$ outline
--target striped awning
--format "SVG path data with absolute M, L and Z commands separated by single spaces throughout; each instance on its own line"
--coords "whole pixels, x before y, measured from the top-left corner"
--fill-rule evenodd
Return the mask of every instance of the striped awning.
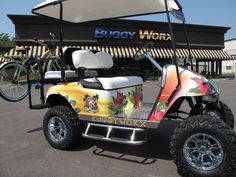
M 95 50 L 110 53 L 113 57 L 114 59 L 127 58 L 133 58 L 136 52 L 139 48 L 140 47 L 124 46 L 106 46 L 84 45 L 77 45 L 75 46 L 63 46 L 66 47 L 73 47 L 83 49 Z M 234 59 L 228 54 L 220 49 L 191 49 L 191 53 L 193 58 L 197 59 L 206 60 L 229 60 Z M 151 50 L 152 56 L 158 59 L 171 59 L 173 55 L 173 51 L 171 48 L 159 47 L 153 47 Z M 43 46 L 36 46 L 30 45 L 32 46 L 23 46 L 30 48 L 29 52 L 28 54 L 30 58 L 34 58 L 37 56 L 42 56 L 42 55 L 46 50 L 47 49 Z M 188 49 L 186 48 L 177 48 L 176 53 L 177 57 L 180 58 L 188 58 L 189 54 L 188 53 Z M 22 54 L 18 53 L 17 53 L 15 49 L 12 49 L 12 50 L 4 55 L 5 56 L 18 56 Z M 59 50 L 57 46 L 56 54 L 59 55 Z

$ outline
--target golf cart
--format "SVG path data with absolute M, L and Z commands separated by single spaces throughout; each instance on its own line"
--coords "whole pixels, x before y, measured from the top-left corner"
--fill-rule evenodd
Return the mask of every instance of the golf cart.
M 51 71 L 41 74 L 41 78 L 32 81 L 28 76 L 28 89 L 32 89 L 32 84 L 36 84 L 40 91 L 42 104 L 32 105 L 31 91 L 29 94 L 29 104 L 31 109 L 49 108 L 44 118 L 43 125 L 44 134 L 50 145 L 56 149 L 67 150 L 80 142 L 80 137 L 133 145 L 139 145 L 145 143 L 145 139 L 139 139 L 138 134 L 148 129 L 158 128 L 161 121 L 165 119 L 178 119 L 182 120 L 173 133 L 170 142 L 170 153 L 177 166 L 179 174 L 183 176 L 203 177 L 224 176 L 230 176 L 236 167 L 236 136 L 233 131 L 234 123 L 234 117 L 229 107 L 219 100 L 220 91 L 213 81 L 208 80 L 200 75 L 184 67 L 179 67 L 177 63 L 176 48 L 170 18 L 170 12 L 183 21 L 185 26 L 181 5 L 175 0 L 154 0 L 150 1 L 132 0 L 109 1 L 103 0 L 92 1 L 78 0 L 48 0 L 33 8 L 33 13 L 59 19 L 61 71 Z M 162 67 L 152 56 L 152 44 L 148 43 L 136 52 L 134 60 L 149 60 L 162 75 L 158 83 L 160 88 L 154 103 L 143 103 L 143 81 L 141 77 L 135 76 L 100 77 L 95 74 L 92 76 L 90 70 L 113 68 L 113 60 L 110 54 L 103 51 L 82 50 L 78 48 L 63 48 L 62 21 L 80 23 L 89 21 L 148 14 L 165 12 L 167 15 L 173 51 L 173 63 Z M 180 108 L 183 102 L 187 102 L 190 108 L 187 117 L 183 120 Z M 47 90 L 46 97 L 43 87 L 47 84 L 55 84 Z M 65 65 L 72 65 L 76 70 L 65 70 Z M 121 138 L 117 136 L 114 132 L 120 132 Z M 40 66 L 40 61 L 34 61 L 30 64 L 38 63 Z M 122 132 L 126 132 L 126 138 Z

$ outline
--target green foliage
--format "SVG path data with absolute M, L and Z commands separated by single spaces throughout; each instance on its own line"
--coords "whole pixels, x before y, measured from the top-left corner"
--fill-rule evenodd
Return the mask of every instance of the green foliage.
M 162 103 L 159 109 L 161 110 L 159 111 L 165 112 L 167 107 L 166 103 Z
M 75 112 L 78 114 L 82 111 L 78 108 L 75 108 Z
M 199 94 L 202 93 L 197 86 L 196 88 L 189 89 L 191 90 L 188 92 L 193 93 Z
M 70 100 L 70 104 L 74 107 L 76 104 L 76 100 Z
M 7 33 L 0 33 L 0 47 L 14 47 L 15 45 L 15 39 L 10 37 Z

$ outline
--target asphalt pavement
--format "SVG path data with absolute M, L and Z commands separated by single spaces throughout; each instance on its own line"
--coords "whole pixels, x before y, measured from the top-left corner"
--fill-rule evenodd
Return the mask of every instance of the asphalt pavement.
M 49 145 L 44 137 L 42 129 L 42 121 L 46 110 L 42 110 L 32 111 L 28 109 L 28 99 L 15 103 L 7 102 L 0 98 L 0 177 L 180 177 L 177 173 L 175 165 L 170 157 L 169 150 L 169 141 L 172 133 L 178 122 L 165 120 L 161 124 L 158 130 L 148 131 L 148 140 L 146 144 L 139 146 L 132 146 L 86 139 L 83 139 L 78 147 L 69 151 L 62 151 L 54 149 Z M 217 80 L 216 82 L 221 90 L 221 100 L 230 106 L 236 116 L 236 81 L 232 80 Z M 149 82 L 145 84 L 146 92 L 145 99 L 152 99 L 151 94 L 155 83 Z M 236 127 L 233 129 L 236 131 Z

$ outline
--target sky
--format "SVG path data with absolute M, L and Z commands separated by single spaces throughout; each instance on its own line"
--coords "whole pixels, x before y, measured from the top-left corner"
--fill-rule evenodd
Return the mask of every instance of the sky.
M 186 20 L 186 24 L 194 24 L 215 26 L 219 26 L 230 27 L 231 29 L 226 33 L 225 37 L 226 41 L 228 39 L 236 38 L 236 0 L 179 0 L 180 4 L 182 5 Z M 44 0 L 0 0 L 0 33 L 5 32 L 3 33 L 8 33 L 12 37 L 14 37 L 15 33 L 14 25 L 11 21 L 6 15 L 9 14 L 31 15 L 31 9 L 38 4 Z M 135 17 L 134 19 L 142 20 L 157 21 L 165 21 L 164 15 L 150 15 L 148 16 Z

